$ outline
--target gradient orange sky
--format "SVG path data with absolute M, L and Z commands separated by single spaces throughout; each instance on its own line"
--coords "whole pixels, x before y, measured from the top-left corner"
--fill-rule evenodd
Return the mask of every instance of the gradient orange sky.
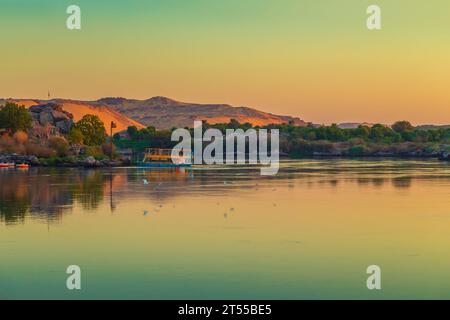
M 370 0 L 152 0 L 103 1 L 97 0 L 2 0 L 0 7 L 0 38 L 3 44 L 1 55 L 0 98 L 46 98 L 48 88 L 54 97 L 92 100 L 107 96 L 119 96 L 142 99 L 160 95 L 182 101 L 206 103 L 227 103 L 237 106 L 243 105 L 274 113 L 294 115 L 316 123 L 363 121 L 388 123 L 405 118 L 416 124 L 450 124 L 450 41 L 450 2 L 446 0 Z M 72 32 L 66 28 L 66 7 L 72 4 L 80 5 L 82 12 L 82 30 Z M 382 31 L 369 31 L 366 27 L 366 8 L 371 4 L 378 4 L 382 10 Z

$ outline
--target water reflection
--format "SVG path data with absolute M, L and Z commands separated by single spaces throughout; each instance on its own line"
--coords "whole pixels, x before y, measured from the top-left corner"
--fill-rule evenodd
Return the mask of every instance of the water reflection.
M 407 190 L 417 181 L 444 181 L 448 184 L 450 180 L 450 167 L 447 163 L 429 160 L 418 161 L 410 160 L 307 160 L 282 162 L 278 175 L 270 177 L 260 176 L 258 167 L 226 166 L 200 167 L 189 169 L 154 169 L 132 168 L 100 169 L 46 168 L 32 168 L 27 171 L 8 169 L 0 171 L 0 219 L 4 224 L 9 225 L 24 223 L 27 219 L 42 220 L 51 223 L 60 222 L 64 214 L 70 214 L 73 207 L 80 204 L 85 212 L 93 211 L 103 204 L 109 204 L 110 211 L 114 213 L 119 202 L 124 199 L 142 198 L 151 199 L 161 204 L 172 198 L 183 195 L 205 197 L 209 195 L 219 196 L 242 191 L 242 197 L 248 192 L 256 193 L 262 190 L 271 190 L 276 193 L 278 187 L 295 188 L 341 188 L 346 183 L 353 183 L 363 188 L 379 189 L 390 186 L 400 190 Z M 225 213 L 225 218 L 229 217 L 229 213 Z
M 1 220 L 8 224 L 23 223 L 28 215 L 32 218 L 55 222 L 61 220 L 64 213 L 70 213 L 75 201 L 80 202 L 85 210 L 95 209 L 103 199 L 103 173 L 93 170 L 50 169 L 36 168 L 26 171 L 20 171 L 12 169 L 0 172 L 0 214 Z

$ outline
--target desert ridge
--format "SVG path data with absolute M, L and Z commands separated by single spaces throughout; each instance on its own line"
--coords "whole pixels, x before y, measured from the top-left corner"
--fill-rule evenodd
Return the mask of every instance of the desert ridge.
M 300 126 L 306 126 L 308 123 L 297 117 L 274 114 L 247 107 L 236 107 L 226 104 L 206 104 L 181 102 L 164 97 L 154 97 L 149 99 L 143 100 L 120 98 L 104 98 L 93 101 L 85 101 L 69 99 L 54 99 L 50 100 L 28 99 L 0 99 L 0 106 L 9 101 L 29 108 L 35 105 L 53 103 L 61 106 L 63 110 L 72 114 L 75 122 L 79 121 L 86 114 L 96 115 L 107 127 L 112 121 L 118 125 L 114 132 L 124 131 L 130 126 L 135 126 L 139 129 L 151 126 L 161 130 L 168 130 L 176 128 L 192 127 L 193 121 L 205 121 L 210 124 L 228 123 L 233 119 L 243 124 L 248 123 L 254 126 L 264 126 L 272 124 L 286 124 L 290 123 Z
M 54 103 L 60 105 L 65 112 L 72 114 L 74 123 L 84 118 L 82 117 L 88 114 L 98 116 L 100 120 L 104 123 L 107 134 L 110 132 L 108 125 L 113 121 L 116 125 L 115 132 L 125 131 L 130 126 L 135 126 L 139 129 L 146 127 L 139 122 L 119 113 L 104 105 L 93 105 L 79 101 L 58 99 L 52 100 L 15 99 L 9 99 L 5 101 L 16 103 L 16 104 L 25 106 L 28 109 L 34 106 L 43 104 Z M 0 100 L 0 106 L 4 103 Z

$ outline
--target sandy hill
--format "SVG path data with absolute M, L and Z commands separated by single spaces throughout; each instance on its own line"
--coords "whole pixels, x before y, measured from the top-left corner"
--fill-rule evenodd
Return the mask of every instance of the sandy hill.
M 205 120 L 209 123 L 213 124 L 218 123 L 228 123 L 232 118 L 242 123 L 250 123 L 254 125 L 262 125 L 286 123 L 292 122 L 299 126 L 308 124 L 301 119 L 288 116 L 277 115 L 260 111 L 246 107 L 235 107 L 225 104 L 208 104 L 188 103 L 176 101 L 165 97 L 154 97 L 146 100 L 137 100 L 122 98 L 104 98 L 90 103 L 96 105 L 105 105 L 132 119 L 149 126 L 153 126 L 159 129 L 169 129 L 175 127 L 192 127 L 194 120 Z
M 8 99 L 7 101 L 15 102 L 20 105 L 23 105 L 28 108 L 35 105 L 48 103 L 49 102 L 54 102 L 62 106 L 62 109 L 72 114 L 75 122 L 80 120 L 84 115 L 89 114 L 97 115 L 105 125 L 108 135 L 109 133 L 109 124 L 113 121 L 117 124 L 117 128 L 113 130 L 117 132 L 125 130 L 130 126 L 135 126 L 139 128 L 144 128 L 145 126 L 112 109 L 105 105 L 87 103 L 75 100 L 59 99 L 50 100 L 50 101 L 26 99 Z M 0 106 L 7 100 L 0 100 Z
M 176 101 L 165 97 L 155 97 L 145 100 L 137 100 L 122 98 L 104 98 L 94 101 L 83 101 L 64 99 L 45 100 L 23 99 L 7 99 L 27 107 L 39 104 L 54 102 L 60 104 L 65 111 L 73 114 L 74 121 L 78 121 L 86 114 L 93 114 L 99 116 L 108 128 L 110 122 L 113 121 L 117 124 L 116 132 L 125 130 L 130 126 L 135 126 L 141 128 L 148 126 L 153 126 L 159 129 L 169 129 L 175 127 L 192 127 L 195 120 L 204 120 L 211 124 L 220 123 L 228 123 L 232 118 L 242 123 L 250 123 L 255 126 L 257 125 L 261 126 L 271 124 L 279 124 L 292 122 L 297 125 L 306 125 L 308 124 L 299 118 L 288 116 L 277 115 L 246 107 L 235 107 L 225 104 L 208 104 L 188 103 Z M 0 99 L 0 104 L 5 101 Z
M 0 106 L 4 105 L 7 102 L 12 102 L 22 106 L 22 105 L 28 108 L 32 106 L 40 104 L 39 100 L 27 99 L 0 99 Z

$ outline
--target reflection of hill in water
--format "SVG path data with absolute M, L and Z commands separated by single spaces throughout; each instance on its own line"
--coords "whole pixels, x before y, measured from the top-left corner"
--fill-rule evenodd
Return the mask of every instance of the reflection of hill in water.
M 337 188 L 346 183 L 352 183 L 362 187 L 381 188 L 388 185 L 400 190 L 405 190 L 411 187 L 416 180 L 450 180 L 450 172 L 448 166 L 438 162 L 396 161 L 303 160 L 283 162 L 279 172 L 276 176 L 262 177 L 258 167 L 217 166 L 213 167 L 200 167 L 193 169 L 162 169 L 122 168 L 98 170 L 51 168 L 33 168 L 28 171 L 20 171 L 8 169 L 0 171 L 0 219 L 7 224 L 22 223 L 28 218 L 50 222 L 60 222 L 64 214 L 69 214 L 75 205 L 79 205 L 86 211 L 95 210 L 101 205 L 108 205 L 113 211 L 118 202 L 125 199 L 147 199 L 159 202 L 164 202 L 175 197 L 196 197 L 221 196 L 240 191 L 239 197 L 244 198 L 261 190 L 269 191 L 276 187 L 303 188 Z

